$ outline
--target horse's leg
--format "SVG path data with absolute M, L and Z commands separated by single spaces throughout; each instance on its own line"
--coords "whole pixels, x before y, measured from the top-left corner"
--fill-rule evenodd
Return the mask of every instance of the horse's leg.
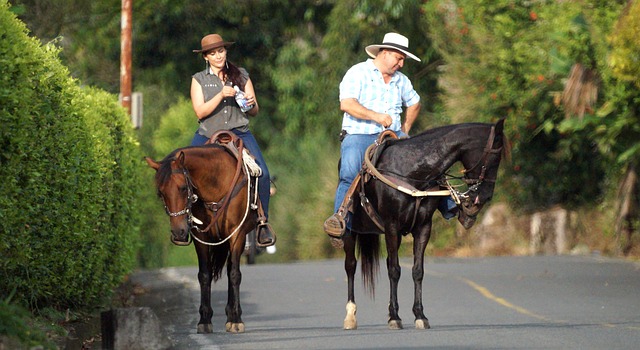
M 402 235 L 391 233 L 386 233 L 385 238 L 387 249 L 387 263 L 388 275 L 390 283 L 389 319 L 388 324 L 389 329 L 401 329 L 403 328 L 401 319 L 398 314 L 399 306 L 397 298 L 398 283 L 401 275 L 401 269 L 399 264 L 398 251 L 402 238 Z
M 242 311 L 240 301 L 240 287 L 242 276 L 240 269 L 240 262 L 245 242 L 241 239 L 236 239 L 231 243 L 229 257 L 227 263 L 228 289 L 228 300 L 225 310 L 227 317 L 227 321 L 225 325 L 226 331 L 232 333 L 244 333 L 245 330 L 245 326 L 241 318 Z
M 212 333 L 213 331 L 211 320 L 213 315 L 213 311 L 211 305 L 211 294 L 212 272 L 211 260 L 209 258 L 209 247 L 204 245 L 194 243 L 198 259 L 199 270 L 198 275 L 198 279 L 200 287 L 201 297 L 200 305 L 199 309 L 200 319 L 197 326 L 197 333 Z
M 431 221 L 428 221 L 424 226 L 420 228 L 414 236 L 413 250 L 414 260 L 412 271 L 412 275 L 414 283 L 414 297 L 413 312 L 415 316 L 415 329 L 430 329 L 428 318 L 424 315 L 422 299 L 422 287 L 424 272 L 424 253 L 430 237 L 431 227 Z
M 347 276 L 348 284 L 348 301 L 346 307 L 346 316 L 343 323 L 343 329 L 348 330 L 353 330 L 357 329 L 356 306 L 354 292 L 354 278 L 357 266 L 357 261 L 355 253 L 356 240 L 354 232 L 350 235 L 343 237 L 345 256 L 345 263 L 344 265 Z

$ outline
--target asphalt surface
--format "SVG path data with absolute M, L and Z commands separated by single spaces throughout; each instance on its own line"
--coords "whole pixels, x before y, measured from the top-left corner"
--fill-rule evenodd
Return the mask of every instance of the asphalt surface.
M 136 306 L 150 306 L 160 319 L 164 330 L 176 349 L 640 349 L 640 264 L 623 260 L 591 256 L 537 256 L 539 257 L 453 258 L 427 258 L 423 296 L 425 311 L 432 328 L 428 330 L 414 329 L 412 312 L 413 292 L 410 260 L 403 260 L 399 293 L 400 315 L 403 319 L 404 330 L 387 329 L 388 282 L 385 266 L 381 266 L 375 298 L 364 294 L 359 272 L 357 276 L 356 294 L 358 329 L 349 331 L 342 330 L 346 301 L 346 278 L 341 260 L 269 265 L 242 265 L 241 300 L 246 331 L 242 334 L 228 334 L 224 330 L 227 278 L 221 280 L 212 287 L 213 324 L 214 334 L 197 334 L 199 291 L 195 267 L 140 271 L 132 275 L 131 281 L 145 291 L 134 299 Z

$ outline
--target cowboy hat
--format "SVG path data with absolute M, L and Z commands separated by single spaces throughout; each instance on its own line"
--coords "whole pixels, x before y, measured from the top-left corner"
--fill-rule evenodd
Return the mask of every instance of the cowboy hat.
M 365 50 L 370 57 L 375 58 L 378 53 L 380 49 L 385 48 L 397 50 L 403 53 L 413 59 L 419 62 L 421 61 L 418 57 L 409 52 L 408 44 L 409 44 L 408 38 L 400 34 L 396 33 L 386 33 L 383 39 L 383 43 L 378 45 L 370 45 L 365 48 Z
M 224 41 L 220 35 L 216 34 L 211 34 L 204 36 L 201 40 L 201 50 L 192 50 L 198 53 L 202 52 L 206 52 L 222 46 L 226 47 L 231 46 L 235 42 L 228 42 Z

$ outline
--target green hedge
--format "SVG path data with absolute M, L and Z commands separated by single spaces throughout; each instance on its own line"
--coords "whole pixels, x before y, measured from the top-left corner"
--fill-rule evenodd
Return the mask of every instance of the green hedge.
M 136 140 L 125 111 L 118 106 L 117 97 L 100 90 L 80 86 L 58 59 L 58 49 L 50 45 L 42 46 L 39 41 L 27 35 L 27 29 L 10 11 L 6 0 L 0 0 L 0 62 L 3 72 L 0 77 L 0 223 L 0 299 L 14 293 L 14 300 L 32 308 L 48 307 L 71 308 L 91 307 L 99 304 L 134 266 L 139 234 L 139 217 L 136 196 L 140 189 L 143 164 Z

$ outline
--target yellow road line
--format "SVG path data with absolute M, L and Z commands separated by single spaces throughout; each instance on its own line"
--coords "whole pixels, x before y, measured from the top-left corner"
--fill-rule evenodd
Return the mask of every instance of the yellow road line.
M 553 322 L 566 323 L 566 321 L 555 321 L 548 318 L 544 316 L 539 315 L 528 310 L 522 307 L 517 306 L 513 304 L 502 298 L 498 297 L 493 294 L 486 288 L 468 279 L 464 278 L 457 278 L 470 286 L 476 290 L 482 295 L 486 298 L 495 302 L 503 306 L 513 310 L 517 312 L 537 319 L 549 322 Z

